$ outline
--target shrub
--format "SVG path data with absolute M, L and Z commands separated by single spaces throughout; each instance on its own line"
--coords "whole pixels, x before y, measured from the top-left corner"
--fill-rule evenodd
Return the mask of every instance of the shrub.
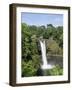
M 63 69 L 58 65 L 56 65 L 53 69 L 47 70 L 47 74 L 50 75 L 54 75 L 52 76 L 57 75 L 63 75 Z
M 31 76 L 35 76 L 37 71 L 33 64 L 32 60 L 29 60 L 29 62 L 24 62 L 23 60 L 22 65 L 22 77 L 25 77 L 23 76 L 27 77 Z

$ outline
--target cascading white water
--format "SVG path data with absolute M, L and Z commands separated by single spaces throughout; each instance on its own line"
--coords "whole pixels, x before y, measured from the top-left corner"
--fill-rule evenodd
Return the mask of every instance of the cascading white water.
M 40 43 L 42 56 L 43 65 L 40 67 L 43 69 L 49 69 L 53 68 L 52 65 L 51 65 L 47 63 L 46 50 L 45 40 L 40 40 Z

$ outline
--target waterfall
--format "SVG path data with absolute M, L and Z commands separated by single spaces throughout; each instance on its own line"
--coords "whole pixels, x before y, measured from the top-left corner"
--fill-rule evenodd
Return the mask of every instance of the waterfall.
M 44 67 L 46 64 L 47 66 L 47 62 L 46 51 L 45 40 L 44 41 L 40 41 L 41 49 L 42 55 L 42 59 Z
M 43 65 L 40 67 L 43 69 L 51 69 L 52 67 L 52 65 L 48 64 L 47 59 L 46 53 L 46 49 L 45 40 L 43 39 L 41 40 L 40 41 L 41 51 L 42 55 L 42 59 Z

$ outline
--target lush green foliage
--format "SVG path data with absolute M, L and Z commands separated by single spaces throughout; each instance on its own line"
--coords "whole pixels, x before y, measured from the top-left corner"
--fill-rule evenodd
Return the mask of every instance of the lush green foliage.
M 36 72 L 37 70 L 34 66 L 33 62 L 31 61 L 27 62 L 22 62 L 22 67 L 23 71 L 22 69 L 22 75 L 25 76 L 32 76 L 36 75 Z
M 22 38 L 21 36 L 22 40 L 21 38 L 22 42 L 21 40 L 22 44 L 22 76 L 33 76 L 42 75 L 37 73 L 40 71 L 41 71 L 40 66 L 42 62 L 41 59 L 41 53 L 39 41 L 40 37 L 43 37 L 46 41 L 47 54 L 55 54 L 62 55 L 63 53 L 63 27 L 61 26 L 55 27 L 51 24 L 46 25 L 48 26 L 41 25 L 43 26 L 27 25 L 26 23 L 22 23 L 21 25 L 22 29 Z M 55 67 L 53 70 L 49 71 L 49 74 L 50 72 L 53 76 L 54 74 L 56 75 L 57 70 Z M 60 75 L 60 71 L 61 72 L 59 69 L 59 73 L 57 73 L 58 74 Z
M 53 69 L 47 70 L 47 75 L 53 75 L 51 76 L 58 75 L 62 75 L 63 73 L 63 69 L 58 65 L 56 65 Z

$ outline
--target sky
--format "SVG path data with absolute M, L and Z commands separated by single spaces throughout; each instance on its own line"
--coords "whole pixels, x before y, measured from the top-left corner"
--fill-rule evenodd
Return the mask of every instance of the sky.
M 22 12 L 21 15 L 21 22 L 24 23 L 28 24 L 29 25 L 34 25 L 38 26 L 45 25 L 46 27 L 47 24 L 51 24 L 56 27 L 57 26 L 63 26 L 63 15 L 61 14 L 47 14 L 33 13 L 28 13 Z

